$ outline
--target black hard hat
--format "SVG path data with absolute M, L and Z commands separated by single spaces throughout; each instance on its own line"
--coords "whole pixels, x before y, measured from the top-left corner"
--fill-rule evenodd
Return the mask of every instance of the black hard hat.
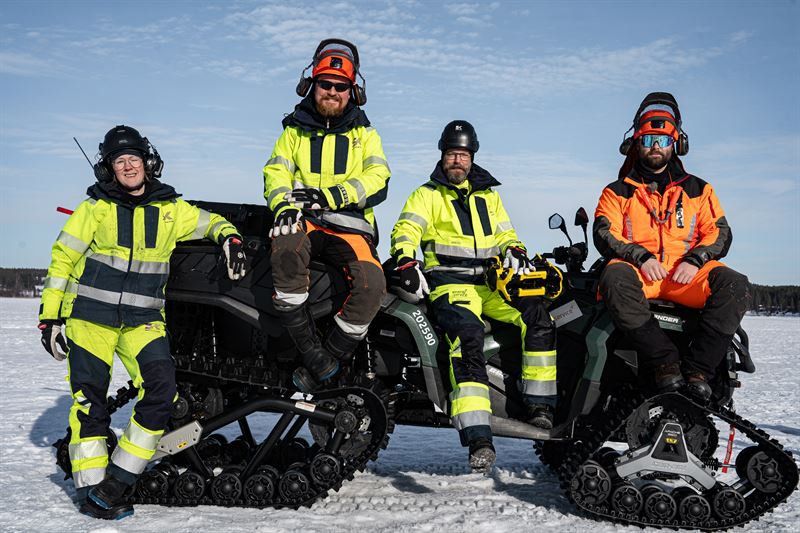
M 439 140 L 438 147 L 441 152 L 454 148 L 462 148 L 467 150 L 474 154 L 479 148 L 479 144 L 476 132 L 473 127 L 469 122 L 462 120 L 455 120 L 446 125 Z
M 125 153 L 133 154 L 145 158 L 149 151 L 147 142 L 136 129 L 123 125 L 117 125 L 106 133 L 104 140 L 99 147 L 100 154 L 103 160 L 110 161 L 114 156 L 121 155 Z

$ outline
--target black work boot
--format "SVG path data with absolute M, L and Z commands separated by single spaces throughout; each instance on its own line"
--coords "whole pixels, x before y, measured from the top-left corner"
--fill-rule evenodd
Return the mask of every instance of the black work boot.
M 685 389 L 687 394 L 697 399 L 702 403 L 706 403 L 711 398 L 712 390 L 708 382 L 707 376 L 701 372 L 693 372 L 686 375 L 686 385 Z
M 349 360 L 360 343 L 360 340 L 346 333 L 339 327 L 335 325 L 328 334 L 324 343 L 324 349 L 330 354 L 338 360 L 344 362 Z
M 112 476 L 108 476 L 101 482 L 90 490 L 85 504 L 80 507 L 80 512 L 94 518 L 110 520 L 119 520 L 134 514 L 133 506 L 128 502 L 134 488 Z
M 296 370 L 293 375 L 293 381 L 296 387 L 302 392 L 310 392 L 319 387 L 320 383 L 333 377 L 339 371 L 339 362 L 324 350 L 315 329 L 313 321 L 307 306 L 304 304 L 297 307 L 288 309 L 275 306 L 278 311 L 281 322 L 293 340 L 301 357 L 303 367 Z
M 489 471 L 495 463 L 496 457 L 496 453 L 491 439 L 485 438 L 478 438 L 469 442 L 469 465 L 474 472 L 485 473 Z
M 656 388 L 659 393 L 676 392 L 686 384 L 680 370 L 680 364 L 675 362 L 660 365 L 655 368 L 653 374 Z
M 545 404 L 530 404 L 526 406 L 526 418 L 528 423 L 534 426 L 544 429 L 552 429 L 554 417 L 554 410 L 552 406 Z

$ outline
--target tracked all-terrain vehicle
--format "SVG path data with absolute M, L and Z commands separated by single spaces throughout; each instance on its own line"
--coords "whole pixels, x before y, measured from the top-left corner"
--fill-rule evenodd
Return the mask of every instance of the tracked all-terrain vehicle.
M 307 506 L 338 488 L 384 449 L 395 424 L 448 427 L 448 356 L 438 328 L 423 305 L 410 304 L 389 293 L 353 359 L 326 387 L 310 396 L 301 396 L 292 385 L 292 373 L 299 363 L 294 345 L 275 317 L 267 233 L 272 219 L 264 206 L 196 202 L 203 208 L 226 216 L 244 235 L 251 265 L 244 280 L 231 283 L 224 274 L 217 247 L 197 241 L 181 245 L 172 256 L 166 312 L 180 395 L 152 466 L 139 478 L 134 503 L 268 507 Z M 707 405 L 677 393 L 650 396 L 637 377 L 637 355 L 625 343 L 596 294 L 597 281 L 605 263 L 601 260 L 584 273 L 587 244 L 571 243 L 546 255 L 564 266 L 564 290 L 549 306 L 558 327 L 558 406 L 555 428 L 546 431 L 521 421 L 525 411 L 517 385 L 521 349 L 519 332 L 512 326 L 487 320 L 485 346 L 495 435 L 532 440 L 538 457 L 556 473 L 567 497 L 592 518 L 657 527 L 723 530 L 758 518 L 783 502 L 798 485 L 798 470 L 791 454 L 764 432 L 735 413 L 732 400 L 740 372 L 754 372 L 746 334 L 740 328 L 713 383 L 713 398 Z M 313 263 L 309 301 L 318 329 L 324 332 L 349 292 L 342 272 L 322 263 Z M 688 348 L 699 312 L 661 302 L 653 305 L 658 322 L 683 352 Z M 248 417 L 273 412 L 270 432 L 255 436 Z M 112 412 L 136 395 L 130 385 L 108 401 Z M 58 463 L 69 474 L 68 439 L 57 442 Z M 586 237 L 587 214 L 581 209 L 575 219 Z M 549 225 L 567 232 L 561 216 L 553 215 Z M 224 438 L 218 430 L 233 426 L 240 435 Z M 733 448 L 735 432 L 750 444 Z

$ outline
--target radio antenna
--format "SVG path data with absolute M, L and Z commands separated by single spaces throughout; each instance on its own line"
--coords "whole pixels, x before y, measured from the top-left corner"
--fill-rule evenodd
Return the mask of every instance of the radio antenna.
M 94 166 L 90 160 L 80 144 L 74 136 L 73 139 L 76 143 L 84 156 L 92 169 L 94 170 Z

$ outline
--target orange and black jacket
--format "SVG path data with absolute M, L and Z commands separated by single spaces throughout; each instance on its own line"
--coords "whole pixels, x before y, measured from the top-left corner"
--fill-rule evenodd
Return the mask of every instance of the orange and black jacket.
M 723 258 L 727 253 L 732 240 L 731 232 L 718 199 L 711 185 L 697 177 L 686 173 L 678 159 L 674 157 L 668 168 L 669 181 L 662 193 L 652 184 L 647 183 L 634 168 L 603 189 L 596 211 L 593 229 L 594 243 L 599 252 L 607 258 L 618 258 L 639 266 L 654 256 L 669 270 L 682 260 L 701 268 L 709 260 Z

